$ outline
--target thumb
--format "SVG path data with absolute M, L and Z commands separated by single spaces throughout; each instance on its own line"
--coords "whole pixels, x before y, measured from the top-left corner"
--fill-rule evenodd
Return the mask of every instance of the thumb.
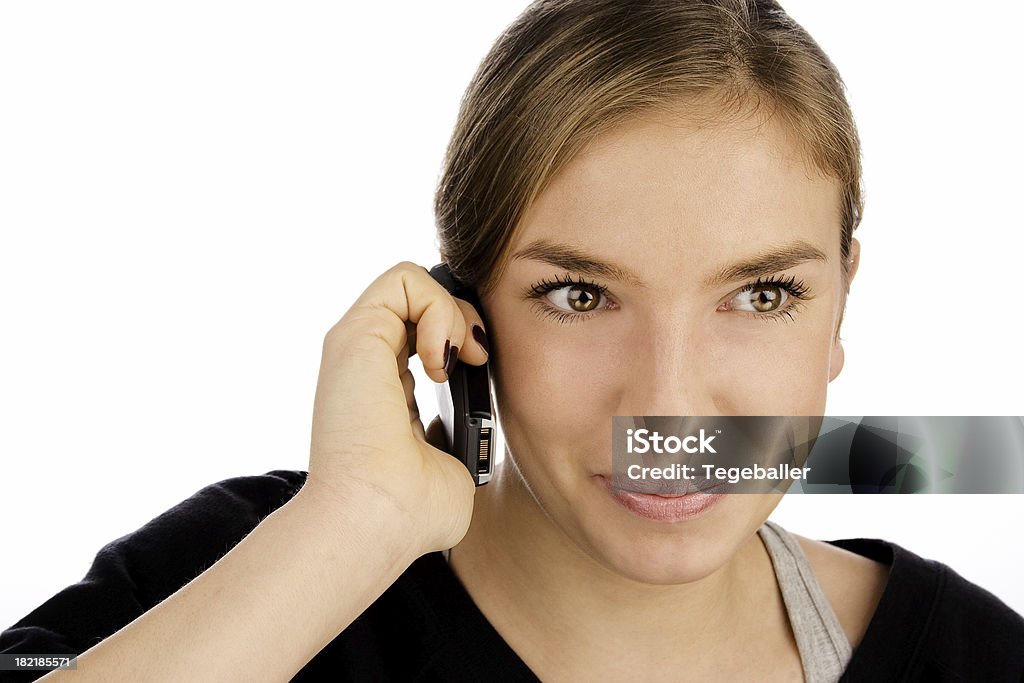
M 447 439 L 443 423 L 442 422 L 440 416 L 435 416 L 428 426 L 425 432 L 427 442 L 432 446 L 442 451 L 450 453 L 450 449 L 447 443 Z

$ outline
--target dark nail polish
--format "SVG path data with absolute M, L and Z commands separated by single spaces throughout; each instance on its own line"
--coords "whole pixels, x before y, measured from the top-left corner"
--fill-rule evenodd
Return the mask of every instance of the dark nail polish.
M 459 347 L 451 344 L 447 351 L 444 369 L 446 376 L 450 377 L 453 370 L 456 364 L 459 351 Z
M 484 351 L 489 353 L 489 344 L 486 332 L 478 325 L 474 324 L 472 327 L 472 334 L 477 343 L 482 347 Z

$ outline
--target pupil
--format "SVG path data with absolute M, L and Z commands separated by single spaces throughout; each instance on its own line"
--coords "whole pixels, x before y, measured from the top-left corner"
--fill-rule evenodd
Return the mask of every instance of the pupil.
M 779 298 L 779 288 L 773 287 L 774 288 L 760 290 L 755 297 L 753 304 L 758 311 L 763 312 L 773 310 L 777 305 Z
M 584 312 L 591 310 L 592 304 L 596 301 L 596 297 L 592 293 L 574 286 L 568 293 L 568 299 L 571 306 L 577 311 Z

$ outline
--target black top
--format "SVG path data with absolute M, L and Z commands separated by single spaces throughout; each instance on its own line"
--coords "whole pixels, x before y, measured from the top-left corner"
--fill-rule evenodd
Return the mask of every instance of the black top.
M 0 653 L 38 654 L 81 653 L 144 613 L 213 564 L 268 515 L 291 498 L 304 484 L 306 472 L 278 470 L 263 475 L 233 478 L 208 486 L 137 530 L 102 547 L 83 581 L 65 588 L 0 635 Z M 969 582 L 944 564 L 923 559 L 895 544 L 875 539 L 848 539 L 829 543 L 892 566 L 888 584 L 863 639 L 841 681 L 973 681 L 1021 683 L 1024 679 L 1024 619 L 989 592 Z M 299 672 L 293 680 L 355 680 L 536 681 L 536 677 L 483 616 L 439 552 L 418 558 L 382 596 Z M 0 681 L 31 681 L 43 675 L 45 671 L 0 672 Z

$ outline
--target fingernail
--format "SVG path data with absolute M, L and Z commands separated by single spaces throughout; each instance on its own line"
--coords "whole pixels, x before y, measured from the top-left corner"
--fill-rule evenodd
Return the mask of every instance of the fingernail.
M 459 351 L 459 347 L 446 342 L 446 361 L 444 367 L 444 371 L 447 377 L 450 377 L 453 370 L 456 364 Z
M 475 324 L 472 327 L 472 335 L 478 344 L 482 347 L 484 351 L 489 353 L 489 344 L 487 335 L 483 328 Z

